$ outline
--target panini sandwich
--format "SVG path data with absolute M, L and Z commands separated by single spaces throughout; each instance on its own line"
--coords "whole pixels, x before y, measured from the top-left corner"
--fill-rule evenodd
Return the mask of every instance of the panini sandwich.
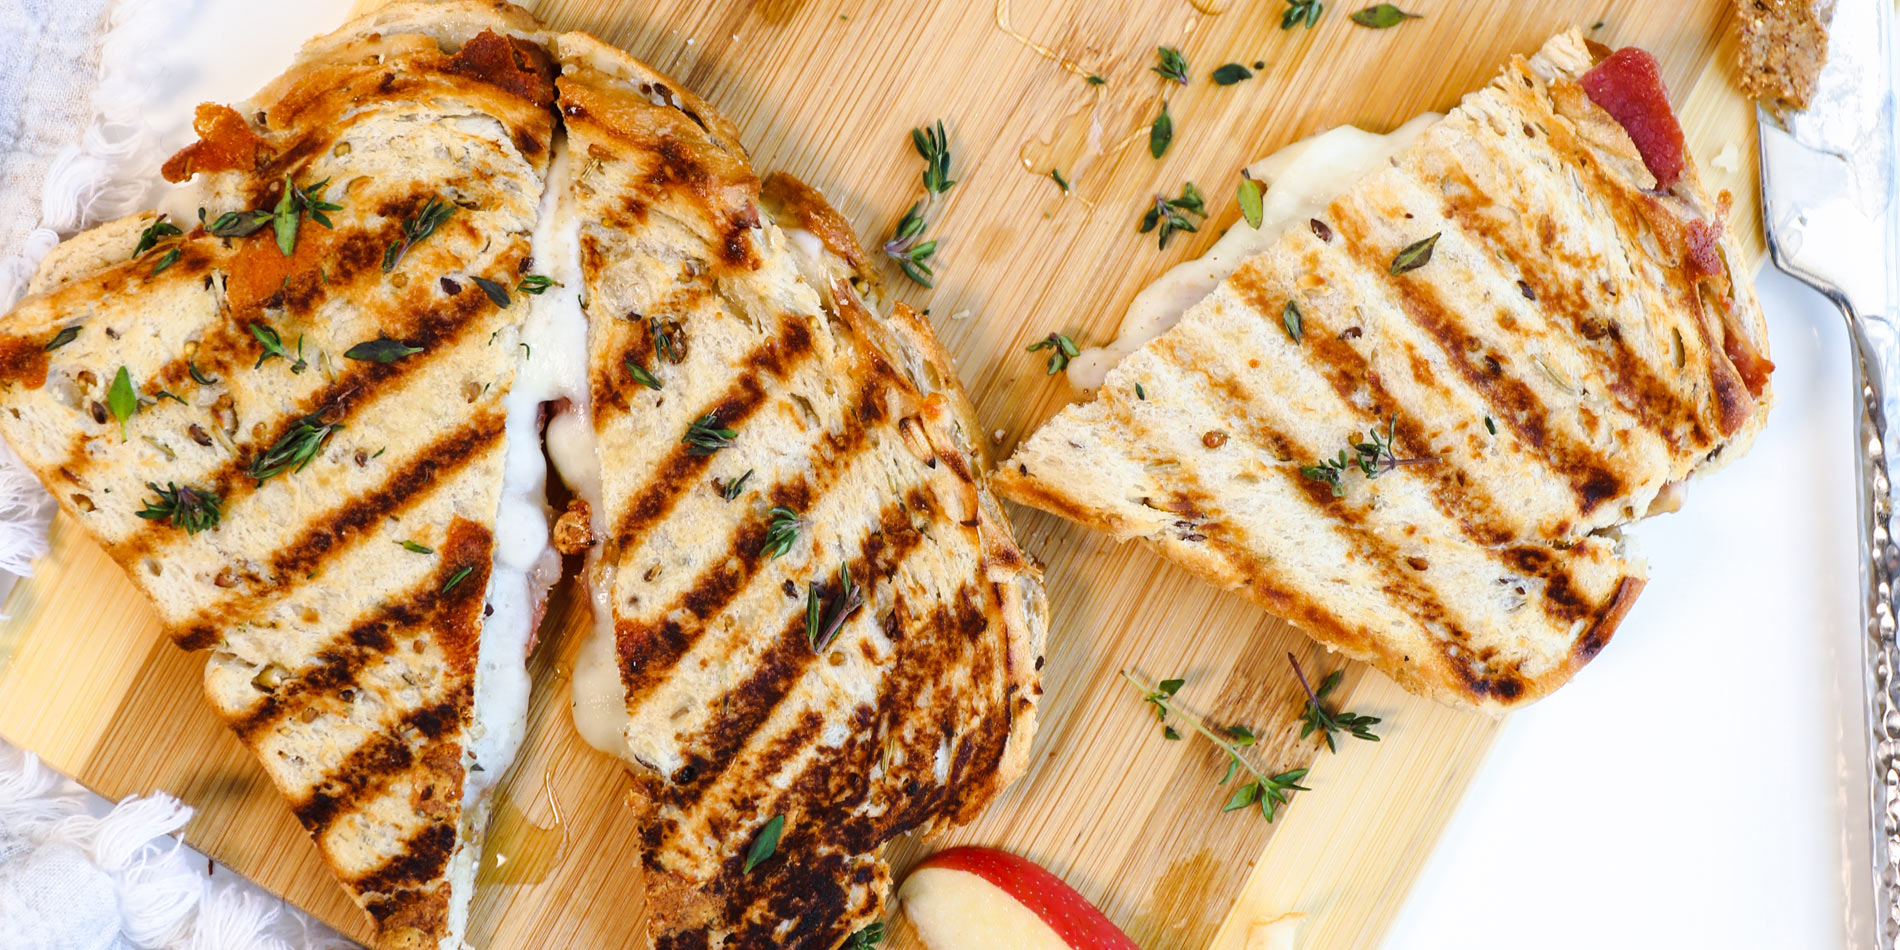
M 491 789 L 512 760 L 527 713 L 526 651 L 559 562 L 548 546 L 535 386 L 516 383 L 531 247 L 555 133 L 553 64 L 533 40 L 533 19 L 505 4 L 398 4 L 310 43 L 287 73 L 241 107 L 200 106 L 197 141 L 166 163 L 165 176 L 197 187 L 197 220 L 137 215 L 76 236 L 48 255 L 25 300 L 0 326 L 0 430 L 74 520 L 144 589 L 179 646 L 207 651 L 206 695 L 281 790 L 350 894 L 377 919 L 384 947 L 460 947 Z
M 1703 190 L 1648 54 L 1592 47 L 1574 32 L 1558 36 L 1441 118 L 1417 123 L 1361 161 L 1360 172 L 1316 193 L 1290 174 L 1300 155 L 1263 163 L 1266 209 L 1282 219 L 1236 223 L 1215 254 L 1168 285 L 1178 306 L 1077 368 L 1106 370 L 1094 400 L 1065 408 L 1021 445 L 995 478 L 1001 494 L 1124 538 L 1144 539 L 1177 563 L 1286 617 L 1330 648 L 1376 665 L 1408 688 L 1449 703 L 1498 711 L 1554 690 L 1604 646 L 1644 585 L 1644 566 L 1626 550 L 1620 527 L 1674 502 L 1685 480 L 1745 451 L 1771 404 L 1765 328 L 1736 245 L 1724 231 L 1726 203 Z M 1302 146 L 1336 170 L 1340 137 Z
M 586 567 L 598 625 L 574 672 L 575 725 L 591 743 L 636 765 L 651 807 L 645 838 L 650 943 L 657 948 L 784 947 L 832 950 L 878 917 L 890 882 L 880 846 L 896 834 L 964 821 L 1024 769 L 1035 718 L 1047 608 L 1038 573 L 1019 550 L 982 474 L 985 465 L 971 409 L 925 322 L 901 305 L 887 310 L 849 226 L 811 189 L 784 175 L 758 179 L 729 121 L 671 79 L 581 33 L 557 38 L 565 146 L 551 185 L 571 196 L 545 246 L 564 290 L 542 299 L 571 323 L 586 386 L 549 425 L 550 454 L 581 498 L 556 531 L 572 551 L 592 543 Z

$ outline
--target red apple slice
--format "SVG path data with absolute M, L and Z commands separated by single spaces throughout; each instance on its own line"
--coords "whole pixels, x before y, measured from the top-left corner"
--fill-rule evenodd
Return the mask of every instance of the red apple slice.
M 991 950 L 1006 947 L 1022 950 L 1139 950 L 1138 946 L 1083 897 L 1057 877 L 1027 859 L 1000 850 L 978 847 L 956 847 L 934 854 L 910 873 L 899 890 L 899 901 L 929 950 Z

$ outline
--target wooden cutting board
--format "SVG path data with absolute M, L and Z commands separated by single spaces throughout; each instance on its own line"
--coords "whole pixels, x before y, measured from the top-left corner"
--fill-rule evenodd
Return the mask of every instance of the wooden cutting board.
M 1130 297 L 1170 265 L 1197 254 L 1238 216 L 1232 196 L 1240 166 L 1284 144 L 1343 122 L 1383 131 L 1426 109 L 1445 110 L 1513 55 L 1574 24 L 1608 45 L 1643 45 L 1658 55 L 1707 177 L 1736 194 L 1738 229 L 1756 235 L 1752 111 L 1735 93 L 1730 0 L 1411 0 L 1423 19 L 1378 32 L 1348 22 L 1354 1 L 1330 3 L 1317 29 L 1280 30 L 1281 0 L 922 0 L 899 4 L 866 0 L 549 0 L 533 5 L 554 27 L 587 29 L 677 76 L 736 121 L 760 169 L 787 169 L 820 188 L 874 246 L 916 196 L 920 166 L 907 130 L 941 118 L 949 131 L 956 183 L 930 230 L 941 242 L 934 293 L 885 270 L 902 297 L 929 311 L 1002 455 L 1075 394 L 1024 346 L 1058 330 L 1087 345 L 1110 338 Z M 890 851 L 898 873 L 947 842 L 981 842 L 1023 852 L 1070 881 L 1146 948 L 1240 948 L 1255 918 L 1302 911 L 1304 948 L 1374 947 L 1491 742 L 1498 724 L 1409 697 L 1379 675 L 1349 664 L 1339 696 L 1347 708 L 1383 717 L 1380 743 L 1349 742 L 1336 756 L 1297 736 L 1303 698 L 1285 660 L 1291 650 L 1315 679 L 1339 666 L 1288 625 L 1233 597 L 1221 596 L 1141 548 L 1115 545 L 1048 515 L 1012 507 L 1021 542 L 1046 565 L 1052 615 L 1041 727 L 1031 770 L 975 822 L 937 841 L 901 840 Z M 0 635 L 0 734 L 110 797 L 165 789 L 199 809 L 185 833 L 190 842 L 359 940 L 369 932 L 268 782 L 197 697 L 202 660 L 164 643 L 145 604 L 98 549 L 62 518 L 37 576 L 15 588 Z M 622 767 L 581 743 L 568 721 L 568 672 L 587 622 L 583 600 L 568 581 L 556 591 L 533 666 L 537 692 L 523 758 L 504 787 L 490 858 L 471 927 L 478 947 L 627 947 L 642 925 L 636 838 Z M 1271 826 L 1255 812 L 1220 813 L 1222 756 L 1203 741 L 1168 742 L 1119 670 L 1185 679 L 1179 701 L 1217 722 L 1252 726 L 1255 762 L 1272 771 L 1311 766 L 1307 791 Z M 1153 193 L 1175 194 L 1190 179 L 1209 197 L 1209 224 L 1161 251 L 1135 227 Z M 1191 87 L 1166 86 L 1150 71 L 1156 45 L 1178 46 L 1192 65 Z M 1145 132 L 1165 92 L 1177 131 L 1162 161 L 1149 157 Z M 1207 74 L 1225 62 L 1264 63 L 1251 80 L 1217 88 Z M 1076 184 L 1065 197 L 1045 173 L 1053 166 Z M 917 946 L 906 925 L 895 925 L 892 947 Z

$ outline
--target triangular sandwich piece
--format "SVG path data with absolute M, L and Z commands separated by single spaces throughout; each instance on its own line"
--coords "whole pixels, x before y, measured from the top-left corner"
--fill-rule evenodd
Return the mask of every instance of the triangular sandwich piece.
M 459 947 L 492 786 L 511 761 L 527 714 L 526 651 L 559 559 L 548 554 L 535 393 L 515 386 L 531 246 L 555 131 L 552 66 L 526 13 L 499 4 L 398 4 L 311 42 L 287 73 L 241 107 L 201 106 L 198 141 L 166 163 L 167 178 L 199 184 L 203 217 L 136 215 L 76 236 L 50 254 L 25 301 L 0 324 L 0 429 L 73 520 L 97 540 L 145 592 L 181 647 L 208 650 L 205 692 L 283 793 L 350 894 L 379 922 L 383 947 Z
M 980 434 L 951 366 L 916 313 L 883 302 L 848 225 L 813 190 L 786 176 L 757 177 L 729 122 L 673 80 L 581 33 L 557 38 L 566 151 L 552 178 L 572 199 L 550 260 L 570 295 L 547 296 L 583 326 L 588 388 L 549 428 L 554 461 L 584 500 L 556 535 L 598 539 L 587 564 L 599 625 L 574 673 L 576 726 L 591 743 L 634 764 L 651 801 L 645 853 L 653 946 L 834 948 L 881 913 L 890 878 L 880 847 L 896 834 L 964 822 L 1025 768 L 1035 717 L 1047 609 L 1038 571 L 1019 550 L 985 480 Z
M 1703 190 L 1647 53 L 1593 48 L 1574 32 L 1556 37 L 1388 157 L 1375 156 L 1363 176 L 1255 235 L 1244 220 L 1184 280 L 1205 282 L 1173 311 L 1179 322 L 1151 339 L 1126 340 L 1092 401 L 1066 408 L 1024 442 L 996 475 L 1001 494 L 1127 539 L 1143 539 L 1180 565 L 1291 620 L 1328 647 L 1374 664 L 1412 690 L 1455 704 L 1496 710 L 1533 700 L 1559 686 L 1603 647 L 1643 586 L 1644 567 L 1626 553 L 1618 528 L 1672 502 L 1686 479 L 1744 451 L 1768 412 L 1766 331 L 1736 244 L 1723 230 L 1726 203 Z M 1271 171 L 1326 172 L 1298 159 L 1268 165 L 1265 211 L 1298 209 L 1311 182 Z M 1337 175 L 1338 154 L 1319 157 Z

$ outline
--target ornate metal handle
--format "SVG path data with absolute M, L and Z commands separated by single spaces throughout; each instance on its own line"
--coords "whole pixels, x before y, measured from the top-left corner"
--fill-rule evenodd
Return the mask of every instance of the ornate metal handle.
M 1900 446 L 1888 422 L 1900 417 L 1900 341 L 1893 324 L 1883 317 L 1856 317 L 1850 305 L 1836 298 L 1848 316 L 1848 326 L 1856 344 L 1855 381 L 1863 402 L 1857 442 L 1862 489 L 1859 502 L 1862 536 L 1860 579 L 1863 597 L 1863 652 L 1871 786 L 1870 811 L 1873 867 L 1875 942 L 1876 950 L 1893 950 L 1900 945 L 1900 756 L 1900 645 L 1896 645 L 1896 573 L 1900 573 L 1900 544 L 1895 536 L 1894 503 L 1888 460 L 1900 456 Z

